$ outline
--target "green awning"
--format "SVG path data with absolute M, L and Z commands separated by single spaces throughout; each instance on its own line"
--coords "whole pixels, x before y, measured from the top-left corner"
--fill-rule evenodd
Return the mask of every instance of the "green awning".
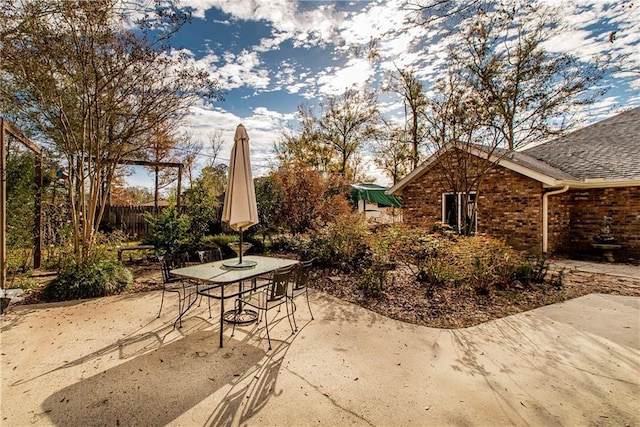
M 381 207 L 389 206 L 398 207 L 402 207 L 401 201 L 395 196 L 385 194 L 385 191 L 389 188 L 373 184 L 355 184 L 351 186 L 351 194 L 355 204 L 357 205 L 360 199 L 361 200 L 376 202 Z

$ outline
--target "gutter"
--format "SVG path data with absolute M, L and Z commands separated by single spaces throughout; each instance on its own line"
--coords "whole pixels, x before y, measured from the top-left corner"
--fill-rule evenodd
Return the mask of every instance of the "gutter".
M 543 196 L 543 202 L 542 206 L 543 212 L 543 246 L 542 250 L 545 255 L 548 251 L 548 196 L 560 194 L 566 192 L 571 187 L 568 185 L 564 185 L 563 188 L 556 190 L 544 193 Z

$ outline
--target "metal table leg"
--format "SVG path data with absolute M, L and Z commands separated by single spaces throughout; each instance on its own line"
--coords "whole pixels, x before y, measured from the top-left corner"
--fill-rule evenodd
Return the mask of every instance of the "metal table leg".
M 223 348 L 223 336 L 224 314 L 224 290 L 225 286 L 223 284 L 221 287 L 221 304 L 220 319 L 220 323 L 219 342 L 220 348 Z

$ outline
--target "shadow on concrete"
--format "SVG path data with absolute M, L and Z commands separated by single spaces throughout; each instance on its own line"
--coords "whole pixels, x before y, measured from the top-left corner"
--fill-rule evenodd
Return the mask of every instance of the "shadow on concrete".
M 303 326 L 299 327 L 298 333 L 276 344 L 277 341 L 272 338 L 274 348 L 260 363 L 256 369 L 247 371 L 245 375 L 229 390 L 210 416 L 206 424 L 212 427 L 230 427 L 236 425 L 244 425 L 266 405 L 271 397 L 278 394 L 276 390 L 276 382 L 286 355 L 291 345 L 298 335 L 310 322 L 306 322 Z
M 200 330 L 211 325 L 206 320 L 199 318 L 193 318 L 201 321 L 189 328 L 177 329 L 173 326 L 173 323 L 167 324 L 155 330 L 145 332 L 141 332 L 155 322 L 155 319 L 147 324 L 142 326 L 127 336 L 88 354 L 31 378 L 14 382 L 10 386 L 15 386 L 33 381 L 57 371 L 81 365 L 109 354 L 117 350 L 119 359 L 127 359 L 138 356 L 160 347 L 165 344 L 169 335 L 174 332 L 183 336 L 187 334 L 192 330 Z
M 217 341 L 217 331 L 208 331 L 197 331 L 171 343 L 139 356 L 99 374 L 66 387 L 50 396 L 43 402 L 42 409 L 54 425 L 77 426 L 108 425 L 163 425 L 173 420 L 224 386 L 234 383 L 261 360 L 265 354 L 260 348 L 228 338 L 223 349 L 214 346 Z M 156 337 L 144 335 L 140 342 L 150 341 L 155 343 Z
M 511 417 L 510 421 L 517 425 L 529 423 L 518 404 L 526 409 L 545 425 L 558 424 L 558 419 L 554 413 L 556 409 L 540 404 L 540 395 L 529 385 L 538 377 L 553 384 L 552 389 L 556 396 L 550 399 L 550 403 L 562 402 L 563 396 L 571 396 L 577 389 L 581 390 L 581 398 L 566 401 L 585 415 L 594 410 L 605 420 L 613 414 L 628 420 L 636 418 L 634 414 L 623 409 L 611 396 L 611 383 L 637 389 L 638 384 L 627 379 L 629 372 L 638 372 L 639 367 L 636 348 L 619 344 L 594 332 L 598 327 L 588 322 L 577 327 L 561 322 L 550 322 L 542 316 L 519 314 L 469 328 L 450 331 L 452 343 L 457 355 L 452 361 L 451 367 L 454 371 L 463 372 L 481 380 L 504 411 L 501 417 Z M 496 380 L 500 375 L 506 375 L 510 380 L 508 389 L 503 381 Z M 593 296 L 586 296 L 563 304 L 576 304 Z M 597 408 L 592 402 L 599 402 Z

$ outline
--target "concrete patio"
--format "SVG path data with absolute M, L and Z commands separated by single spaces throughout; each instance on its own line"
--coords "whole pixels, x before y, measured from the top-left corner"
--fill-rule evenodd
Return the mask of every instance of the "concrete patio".
M 594 294 L 462 330 L 440 330 L 394 321 L 319 292 L 312 293 L 313 322 L 304 303 L 298 305 L 299 333 L 292 335 L 285 317 L 272 328 L 273 351 L 269 351 L 263 329 L 242 328 L 231 340 L 231 328 L 225 329 L 226 348 L 217 348 L 217 318 L 209 319 L 205 304 L 189 313 L 181 330 L 174 330 L 175 299 L 157 320 L 161 292 L 157 291 L 83 301 L 13 307 L 1 319 L 2 426 L 45 425 L 86 426 L 92 425 L 205 426 L 263 425 L 280 426 L 334 425 L 418 426 L 433 425 L 640 425 L 640 298 Z

